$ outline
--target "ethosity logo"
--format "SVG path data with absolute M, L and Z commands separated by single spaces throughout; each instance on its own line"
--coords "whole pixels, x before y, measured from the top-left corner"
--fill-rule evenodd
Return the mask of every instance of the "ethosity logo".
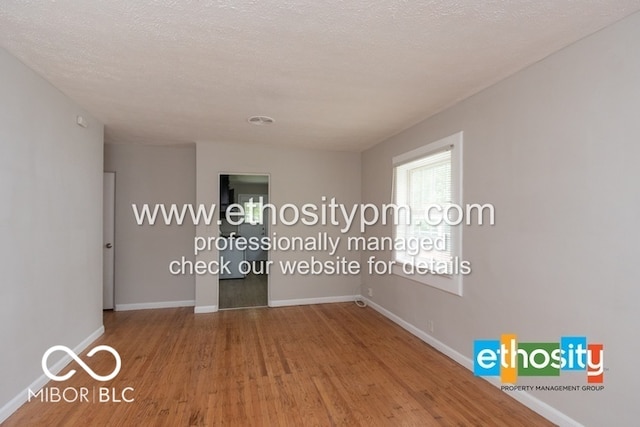
M 567 336 L 561 337 L 559 342 L 518 342 L 516 334 L 502 334 L 499 340 L 474 340 L 474 375 L 479 376 L 500 376 L 502 383 L 516 383 L 518 376 L 559 376 L 561 371 L 586 371 L 587 383 L 602 383 L 604 374 L 604 348 L 603 344 L 588 343 L 586 336 Z

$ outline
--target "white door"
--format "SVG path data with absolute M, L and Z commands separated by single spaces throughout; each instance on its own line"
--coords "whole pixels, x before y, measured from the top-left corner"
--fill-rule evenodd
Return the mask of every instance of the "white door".
M 267 235 L 268 231 L 268 218 L 259 218 L 259 215 L 262 211 L 262 206 L 260 203 L 264 204 L 268 203 L 268 195 L 264 194 L 240 194 L 238 197 L 238 203 L 244 207 L 245 211 L 245 219 L 252 218 L 257 222 L 261 219 L 262 224 L 251 224 L 246 221 L 239 225 L 238 231 L 238 235 L 247 238 L 255 237 L 260 238 Z M 255 250 L 247 249 L 245 252 L 245 259 L 248 261 L 263 261 L 267 260 L 267 252 L 263 250 Z M 248 214 L 249 207 L 248 203 L 253 199 L 254 205 L 253 204 L 254 212 Z M 268 209 L 264 211 L 268 215 Z
M 114 309 L 114 246 L 115 206 L 115 172 L 105 172 L 103 182 L 103 309 Z

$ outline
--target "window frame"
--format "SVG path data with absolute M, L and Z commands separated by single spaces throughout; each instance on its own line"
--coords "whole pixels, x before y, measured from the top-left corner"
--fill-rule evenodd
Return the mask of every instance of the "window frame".
M 392 161 L 393 181 L 392 188 L 393 192 L 392 203 L 397 204 L 397 179 L 398 167 L 411 162 L 420 160 L 447 149 L 451 149 L 451 203 L 462 207 L 463 195 L 462 191 L 463 171 L 463 131 L 457 133 L 402 154 L 393 157 Z M 392 273 L 410 280 L 418 282 L 459 296 L 463 296 L 463 274 L 458 274 L 447 275 L 430 273 L 426 274 L 409 274 L 404 271 L 403 264 L 408 264 L 396 258 L 396 250 L 392 250 L 392 257 L 394 264 L 392 268 Z M 462 262 L 463 228 L 461 224 L 456 226 L 451 226 L 450 231 L 451 256 L 453 260 L 458 259 L 458 263 Z M 397 235 L 398 224 L 393 224 L 393 236 L 394 242 Z

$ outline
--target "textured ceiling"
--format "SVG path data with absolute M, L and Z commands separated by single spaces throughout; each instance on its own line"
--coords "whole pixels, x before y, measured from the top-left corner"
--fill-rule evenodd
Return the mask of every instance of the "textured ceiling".
M 232 141 L 358 151 L 371 146 L 561 48 L 639 9 L 640 0 L 441 0 L 419 1 L 405 0 L 299 1 L 289 0 L 219 1 L 55 0 L 43 1 L 5 0 L 0 1 L 0 44 L 106 124 L 106 142 L 161 144 L 185 143 L 203 140 Z M 277 123 L 267 126 L 248 125 L 246 117 L 258 114 L 274 117 Z

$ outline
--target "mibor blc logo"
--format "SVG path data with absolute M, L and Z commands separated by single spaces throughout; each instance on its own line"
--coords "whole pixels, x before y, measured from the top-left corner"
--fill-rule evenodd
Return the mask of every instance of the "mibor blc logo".
M 61 345 L 57 345 L 48 349 L 44 354 L 42 358 L 42 369 L 46 376 L 52 380 L 57 381 L 64 381 L 73 376 L 76 372 L 76 370 L 71 370 L 66 374 L 62 376 L 58 376 L 50 372 L 47 365 L 48 358 L 53 353 L 57 351 L 62 351 L 66 353 L 82 367 L 91 377 L 97 381 L 108 381 L 116 377 L 121 368 L 121 359 L 119 353 L 111 347 L 106 345 L 100 345 L 95 347 L 87 353 L 88 358 L 101 351 L 107 351 L 114 356 L 116 363 L 115 367 L 111 374 L 103 376 L 97 374 L 81 359 L 70 349 L 68 347 Z
M 132 403 L 134 399 L 131 395 L 134 391 L 133 387 L 126 387 L 121 390 L 111 387 L 67 387 L 63 388 L 52 386 L 43 388 L 35 392 L 28 390 L 28 401 L 35 399 L 45 402 L 55 403 L 60 402 L 72 403 L 76 402 L 95 403 L 120 402 Z M 117 376 L 120 371 L 122 363 L 119 353 L 113 348 L 107 345 L 96 346 L 87 353 L 87 357 L 93 357 L 97 352 L 105 351 L 111 354 L 115 360 L 114 370 L 107 375 L 101 375 L 92 370 L 74 351 L 63 345 L 57 345 L 48 349 L 43 355 L 41 363 L 43 372 L 49 379 L 59 382 L 66 381 L 78 372 L 74 368 L 63 375 L 57 375 L 51 372 L 47 363 L 50 356 L 55 352 L 62 351 L 72 358 L 88 374 L 96 381 L 104 382 L 111 380 Z

